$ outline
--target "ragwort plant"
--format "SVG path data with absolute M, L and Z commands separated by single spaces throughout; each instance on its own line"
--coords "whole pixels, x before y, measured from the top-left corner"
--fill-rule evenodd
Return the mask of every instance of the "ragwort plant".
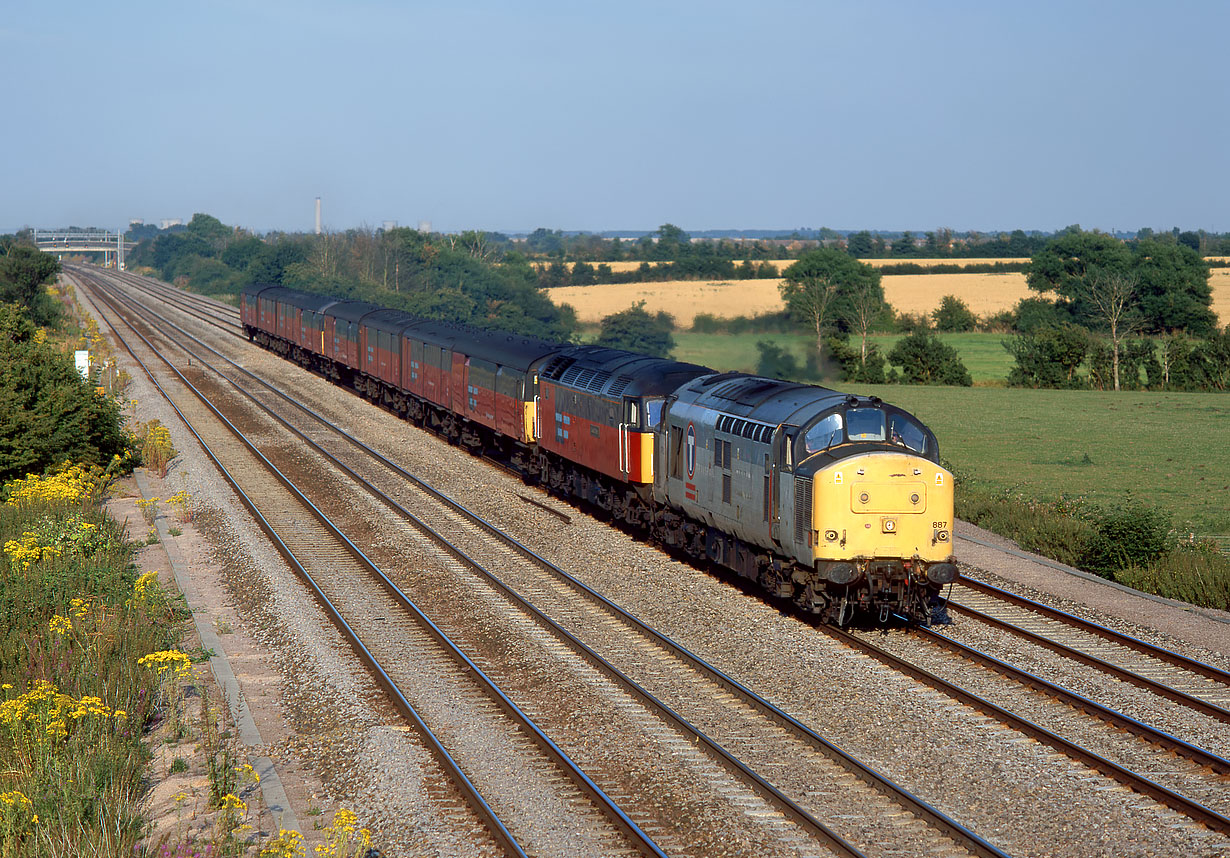
M 133 856 L 141 835 L 140 801 L 148 756 L 142 732 L 160 704 L 157 672 L 137 663 L 141 656 L 171 649 L 183 618 L 151 579 L 136 588 L 130 568 L 132 549 L 118 524 L 104 515 L 97 503 L 106 471 L 68 466 L 53 474 L 12 481 L 0 490 L 0 543 L 5 547 L 0 562 L 0 770 L 6 773 L 0 804 L 0 856 Z

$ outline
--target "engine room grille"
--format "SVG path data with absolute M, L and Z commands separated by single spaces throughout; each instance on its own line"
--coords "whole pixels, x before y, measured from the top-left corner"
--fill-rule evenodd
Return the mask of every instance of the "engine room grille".
M 812 517 L 812 479 L 795 476 L 794 524 L 794 542 L 799 543 L 806 543 Z

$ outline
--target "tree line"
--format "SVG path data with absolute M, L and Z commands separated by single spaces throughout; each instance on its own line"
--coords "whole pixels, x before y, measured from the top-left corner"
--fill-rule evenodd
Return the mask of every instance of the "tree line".
M 1038 294 L 986 322 L 1014 334 L 1003 343 L 1016 362 L 1007 380 L 1013 386 L 1127 389 L 1230 390 L 1230 326 L 1220 332 L 1213 312 L 1209 265 L 1189 244 L 1148 238 L 1125 242 L 1106 234 L 1073 227 L 1052 238 L 1030 259 L 1026 284 Z M 793 357 L 770 343 L 761 344 L 761 371 L 776 374 L 823 376 L 827 362 L 836 364 L 844 381 L 970 384 L 969 375 L 954 352 L 931 332 L 971 330 L 980 322 L 960 300 L 947 295 L 929 318 L 900 318 L 884 300 L 880 271 L 832 248 L 808 252 L 784 271 L 781 289 L 790 320 L 815 335 L 815 354 L 804 367 L 790 366 Z M 893 329 L 909 331 L 888 355 L 880 355 L 869 334 Z
M 146 266 L 163 279 L 207 294 L 236 293 L 246 286 L 263 283 L 377 303 L 419 315 L 556 340 L 568 340 L 577 328 L 571 309 L 554 305 L 539 289 L 536 274 L 523 254 L 500 252 L 485 233 L 471 231 L 456 235 L 429 234 L 406 228 L 386 230 L 356 229 L 338 233 L 257 235 L 225 225 L 212 216 L 197 213 L 183 230 L 159 233 L 140 242 L 129 256 L 131 266 Z

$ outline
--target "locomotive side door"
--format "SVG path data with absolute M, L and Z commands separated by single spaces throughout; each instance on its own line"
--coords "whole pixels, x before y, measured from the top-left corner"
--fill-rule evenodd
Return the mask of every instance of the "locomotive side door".
M 623 418 L 618 424 L 619 450 L 619 472 L 626 477 L 630 476 L 632 469 L 632 458 L 633 454 L 631 437 L 639 423 L 639 405 L 637 400 L 632 398 L 625 398 L 623 405 Z M 635 454 L 639 455 L 639 446 Z
M 770 460 L 770 473 L 771 495 L 770 521 L 772 538 L 780 546 L 789 540 L 789 534 L 783 534 L 781 524 L 783 517 L 788 524 L 792 521 L 793 494 L 786 490 L 785 483 L 792 482 L 793 463 L 792 458 L 793 443 L 797 433 L 797 427 L 789 426 L 779 426 L 774 432 L 772 438 L 772 452 Z M 783 511 L 783 505 L 791 508 Z

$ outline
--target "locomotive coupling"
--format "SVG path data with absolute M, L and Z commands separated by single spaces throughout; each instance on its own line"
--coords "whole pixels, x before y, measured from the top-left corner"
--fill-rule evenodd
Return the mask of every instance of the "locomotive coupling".
M 951 563 L 935 563 L 928 567 L 927 572 L 927 577 L 930 582 L 937 585 L 945 585 L 950 583 L 957 578 L 958 570 L 956 565 Z

